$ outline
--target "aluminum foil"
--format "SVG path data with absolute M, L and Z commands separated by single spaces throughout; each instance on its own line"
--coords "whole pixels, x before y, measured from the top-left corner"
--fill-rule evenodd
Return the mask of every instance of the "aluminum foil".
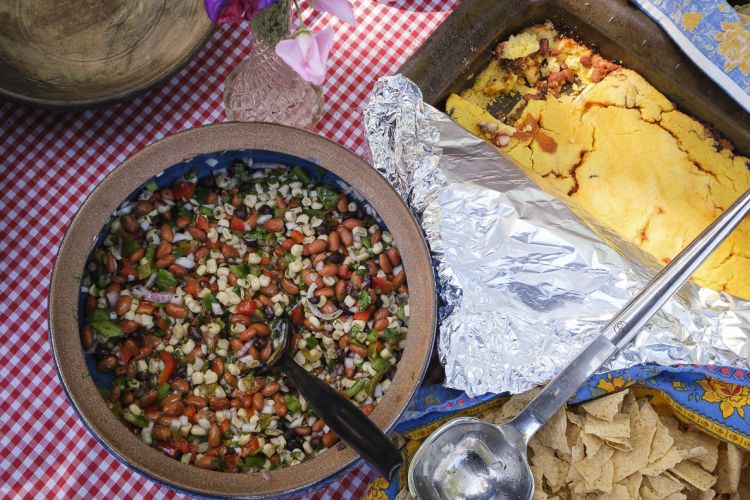
M 592 339 L 621 306 L 641 289 L 659 267 L 649 256 L 590 221 L 582 210 L 574 212 L 528 179 L 517 166 L 491 146 L 454 124 L 448 116 L 423 102 L 417 85 L 399 75 L 379 80 L 364 109 L 365 130 L 374 167 L 402 194 L 421 224 L 435 263 L 440 305 L 438 348 L 448 387 L 464 390 L 472 397 L 486 392 L 521 392 L 550 379 Z M 750 368 L 750 303 L 707 289 L 702 289 L 690 281 L 660 311 L 627 349 L 604 368 L 612 369 L 647 363 L 672 364 L 718 364 Z

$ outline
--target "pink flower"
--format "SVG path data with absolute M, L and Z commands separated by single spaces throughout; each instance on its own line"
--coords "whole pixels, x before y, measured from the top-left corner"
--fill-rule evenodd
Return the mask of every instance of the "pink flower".
M 347 23 L 353 26 L 356 26 L 356 21 L 354 17 L 352 4 L 347 0 L 310 0 L 310 3 L 313 9 L 330 13 Z
M 278 0 L 204 0 L 204 7 L 209 18 L 216 24 L 235 23 L 245 20 L 251 20 L 261 10 L 276 2 Z
M 306 30 L 301 31 L 293 38 L 280 41 L 276 46 L 275 50 L 277 55 L 303 78 L 315 85 L 320 85 L 324 82 L 328 55 L 334 39 L 334 31 L 330 26 L 319 32 L 313 32 Z

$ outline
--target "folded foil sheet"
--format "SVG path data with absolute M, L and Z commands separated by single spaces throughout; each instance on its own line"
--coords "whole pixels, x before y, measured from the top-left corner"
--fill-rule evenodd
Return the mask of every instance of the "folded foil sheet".
M 522 392 L 551 378 L 589 342 L 626 301 L 637 293 L 659 266 L 638 249 L 585 218 L 574 214 L 566 205 L 531 182 L 517 166 L 491 146 L 454 124 L 448 116 L 423 102 L 417 85 L 399 75 L 379 80 L 364 109 L 365 128 L 373 165 L 404 197 L 422 227 L 435 263 L 440 306 L 438 348 L 448 387 L 464 390 L 472 397 L 486 392 Z M 673 297 L 627 349 L 604 368 L 608 370 L 640 364 L 718 364 L 750 368 L 750 303 L 707 289 L 701 289 L 690 281 Z

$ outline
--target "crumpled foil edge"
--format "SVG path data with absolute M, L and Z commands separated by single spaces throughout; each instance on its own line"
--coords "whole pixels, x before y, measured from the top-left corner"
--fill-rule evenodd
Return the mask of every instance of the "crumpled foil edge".
M 659 266 L 642 251 L 586 218 L 586 213 L 574 212 L 534 184 L 515 165 L 482 140 L 466 132 L 443 113 L 424 103 L 417 85 L 398 74 L 378 80 L 364 108 L 365 130 L 373 165 L 408 203 L 422 228 L 433 258 L 439 299 L 438 353 L 446 372 L 446 386 L 466 391 L 471 396 L 489 392 L 521 392 L 550 379 L 591 340 L 624 303 L 639 291 Z M 747 368 L 750 351 L 750 303 L 691 283 L 686 284 L 637 336 L 633 343 L 602 369 L 608 370 L 642 364 L 720 364 Z

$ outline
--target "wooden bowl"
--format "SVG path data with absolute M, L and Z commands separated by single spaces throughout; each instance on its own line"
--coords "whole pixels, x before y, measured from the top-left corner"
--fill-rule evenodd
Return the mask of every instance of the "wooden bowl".
M 213 26 L 204 11 L 201 0 L 3 0 L 0 4 L 0 96 L 46 108 L 77 109 L 119 101 L 136 95 L 170 76 L 190 60 L 212 33 Z
M 349 447 L 339 450 L 334 448 L 304 463 L 272 471 L 268 482 L 259 474 L 235 474 L 209 471 L 183 464 L 146 445 L 117 419 L 99 393 L 93 379 L 97 373 L 89 372 L 79 336 L 79 280 L 93 246 L 113 211 L 145 183 L 166 170 L 158 179 L 162 183 L 188 169 L 207 153 L 219 155 L 259 155 L 280 154 L 290 163 L 313 161 L 357 190 L 377 212 L 392 233 L 399 247 L 410 290 L 410 319 L 406 345 L 391 387 L 370 417 L 383 430 L 390 429 L 401 414 L 423 378 L 433 346 L 436 318 L 436 301 L 431 260 L 419 227 L 402 199 L 381 175 L 356 155 L 332 142 L 312 133 L 279 125 L 260 123 L 226 123 L 196 128 L 165 138 L 129 158 L 102 181 L 87 199 L 72 221 L 60 247 L 52 277 L 49 299 L 49 324 L 54 358 L 65 390 L 84 423 L 100 442 L 125 463 L 154 479 L 180 489 L 207 495 L 242 496 L 269 496 L 298 490 L 318 483 L 345 469 L 358 458 Z

